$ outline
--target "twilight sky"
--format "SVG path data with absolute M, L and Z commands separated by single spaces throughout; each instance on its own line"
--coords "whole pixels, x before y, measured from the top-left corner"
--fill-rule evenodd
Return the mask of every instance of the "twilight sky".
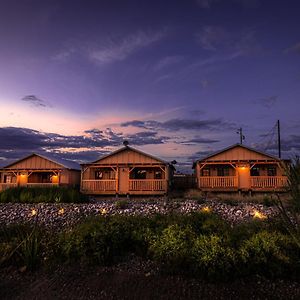
M 185 170 L 190 169 L 192 161 L 213 151 L 221 149 L 239 141 L 236 129 L 242 127 L 246 137 L 245 144 L 276 155 L 276 137 L 274 133 L 274 126 L 277 119 L 281 119 L 283 154 L 286 158 L 300 153 L 300 2 L 296 0 L 167 0 L 161 1 L 125 0 L 43 0 L 0 0 L 0 159 L 3 163 L 31 152 L 53 152 L 80 162 L 95 160 L 101 155 L 119 147 L 126 138 L 132 146 L 170 161 L 175 159 L 179 162 L 178 169 Z

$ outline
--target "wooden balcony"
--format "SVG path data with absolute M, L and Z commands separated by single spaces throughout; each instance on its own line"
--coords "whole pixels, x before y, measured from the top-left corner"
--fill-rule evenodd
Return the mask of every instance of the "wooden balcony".
M 138 191 L 161 192 L 166 192 L 167 190 L 167 181 L 164 179 L 141 179 L 139 180 L 129 180 L 129 191 L 133 191 L 140 192 Z
M 225 190 L 238 188 L 237 176 L 211 176 L 209 177 L 200 177 L 199 180 L 199 187 L 202 189 L 208 189 Z
M 287 183 L 287 177 L 285 176 L 253 176 L 250 178 L 251 184 L 251 188 L 254 189 L 264 190 L 271 189 L 283 189 L 286 187 Z
M 82 180 L 81 189 L 84 192 L 92 193 L 105 192 L 115 192 L 116 190 L 116 180 Z

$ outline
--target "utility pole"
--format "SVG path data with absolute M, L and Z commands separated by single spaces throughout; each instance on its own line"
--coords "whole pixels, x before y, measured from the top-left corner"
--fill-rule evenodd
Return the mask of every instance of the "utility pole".
M 277 120 L 277 126 L 278 142 L 278 155 L 280 159 L 281 157 L 281 143 L 280 128 L 280 120 Z
M 243 140 L 245 140 L 245 136 L 243 134 L 242 128 L 239 128 L 236 133 L 240 135 L 240 144 L 242 145 L 243 144 Z

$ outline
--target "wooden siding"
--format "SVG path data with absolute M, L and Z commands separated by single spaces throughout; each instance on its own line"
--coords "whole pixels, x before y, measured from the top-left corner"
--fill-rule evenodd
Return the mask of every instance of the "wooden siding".
M 237 146 L 237 147 L 229 149 L 228 150 L 210 157 L 204 161 L 238 161 L 261 160 L 275 160 L 270 157 L 269 156 L 258 153 L 249 149 L 244 148 Z
M 35 155 L 32 156 L 27 158 L 16 163 L 12 165 L 10 165 L 8 169 L 11 169 L 28 170 L 28 169 L 33 170 L 60 169 L 64 168 L 62 166 L 44 158 Z
M 134 151 L 130 149 L 126 149 L 124 150 L 119 152 L 115 154 L 113 154 L 105 158 L 95 162 L 95 164 L 104 164 L 108 165 L 123 164 L 162 164 L 162 162 L 153 158 L 153 157 L 137 152 Z

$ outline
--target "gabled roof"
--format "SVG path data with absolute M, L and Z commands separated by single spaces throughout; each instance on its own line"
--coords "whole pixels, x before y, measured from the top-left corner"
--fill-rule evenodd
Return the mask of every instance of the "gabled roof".
M 102 160 L 106 159 L 106 158 L 122 152 L 127 150 L 131 150 L 132 151 L 140 154 L 151 158 L 160 162 L 164 164 L 169 164 L 168 162 L 156 157 L 149 154 L 141 151 L 141 150 L 136 149 L 129 146 L 125 146 L 121 148 L 108 154 L 103 156 L 95 161 L 94 161 L 90 163 L 86 163 L 88 164 L 92 164 L 97 163 Z M 85 164 L 81 164 L 81 165 L 85 165 Z
M 228 147 L 213 153 L 201 159 L 196 160 L 196 162 L 203 161 L 204 161 L 212 157 L 227 151 L 237 147 L 240 147 L 257 153 L 268 157 L 272 159 L 273 160 L 281 161 L 281 159 L 277 157 L 263 152 L 247 146 L 240 144 L 235 144 L 233 145 Z
M 81 169 L 79 164 L 75 162 L 63 159 L 64 158 L 59 158 L 50 154 L 45 155 L 43 154 L 32 153 L 32 154 L 26 156 L 22 158 L 9 163 L 9 164 L 2 167 L 3 169 L 8 168 L 13 165 L 29 158 L 33 156 L 37 156 L 50 161 L 59 165 L 63 167 L 64 168 L 72 170 L 78 170 L 80 171 Z

